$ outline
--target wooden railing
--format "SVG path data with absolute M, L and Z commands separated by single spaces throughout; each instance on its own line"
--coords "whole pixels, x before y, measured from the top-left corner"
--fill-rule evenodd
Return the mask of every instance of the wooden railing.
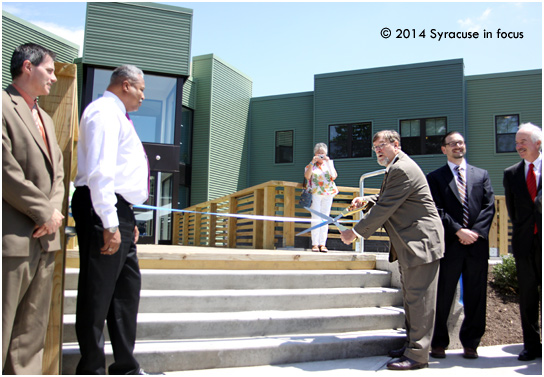
M 185 213 L 175 212 L 173 218 L 173 244 L 184 245 L 237 248 L 272 249 L 278 242 L 283 247 L 295 247 L 295 234 L 311 226 L 311 222 L 283 222 L 243 219 L 195 213 Z M 280 181 L 270 181 L 220 198 L 186 208 L 186 210 L 198 212 L 238 214 L 306 218 L 310 219 L 310 213 L 297 205 L 302 188 L 300 183 Z M 496 197 L 497 213 L 494 219 L 490 235 L 490 247 L 499 249 L 501 255 L 508 253 L 508 219 L 504 197 Z M 339 194 L 335 197 L 331 211 L 332 218 L 349 206 L 353 198 L 360 196 L 358 188 L 338 186 Z M 389 239 L 381 227 L 369 240 L 385 241 Z M 329 238 L 340 238 L 340 234 L 334 225 L 329 228 Z M 378 189 L 365 188 L 365 195 L 378 193 Z M 361 214 L 356 214 L 352 217 L 343 218 L 358 220 Z M 299 237 L 310 237 L 309 231 Z

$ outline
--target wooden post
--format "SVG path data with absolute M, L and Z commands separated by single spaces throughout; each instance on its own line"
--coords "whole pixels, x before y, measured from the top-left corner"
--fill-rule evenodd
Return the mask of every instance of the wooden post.
M 208 246 L 213 247 L 215 247 L 216 243 L 217 220 L 217 216 L 209 216 L 209 227 L 208 242 Z M 214 203 L 210 203 L 210 212 L 215 213 L 217 213 L 217 203 L 213 202 Z
M 275 195 L 276 193 L 275 186 L 268 186 L 264 188 L 264 216 L 275 216 Z M 263 225 L 263 249 L 274 249 L 274 234 L 275 222 L 271 221 L 265 221 Z
M 201 239 L 200 241 L 201 235 L 201 223 L 202 217 L 201 213 L 197 213 L 195 214 L 195 218 L 194 241 L 194 245 L 196 246 L 200 246 L 201 244 Z M 203 208 L 196 207 L 196 212 L 201 212 Z
M 499 207 L 498 205 L 499 215 L 499 251 L 500 255 L 508 255 L 508 220 L 509 218 L 507 210 L 505 197 L 499 200 Z
M 64 162 L 64 169 L 65 199 L 63 205 L 62 212 L 66 220 L 63 225 L 67 225 L 68 213 L 68 198 L 70 181 L 74 178 L 77 170 L 76 157 L 76 151 L 78 124 L 77 89 L 77 65 L 55 62 L 55 74 L 57 78 L 56 84 L 52 87 L 49 95 L 40 97 L 40 105 L 52 118 L 55 125 L 56 137 L 63 154 Z M 62 249 L 55 254 L 55 265 L 50 313 L 43 358 L 43 374 L 61 374 L 63 316 L 66 239 L 63 228 L 61 228 L 61 235 Z
M 228 241 L 228 248 L 236 248 L 237 230 L 237 219 L 233 217 L 228 217 L 227 223 Z M 229 214 L 233 214 L 237 213 L 237 204 L 238 200 L 235 196 L 231 196 L 229 202 Z
M 189 213 L 185 212 L 184 214 L 183 212 L 183 222 L 182 241 L 182 245 L 188 245 L 189 221 Z
M 284 186 L 284 217 L 294 217 L 295 213 L 295 188 L 291 186 Z M 294 222 L 283 222 L 283 245 L 286 247 L 294 247 L 295 243 L 295 226 Z
M 258 249 L 263 249 L 263 235 L 264 225 L 265 221 L 261 220 L 253 220 L 253 239 L 252 244 L 253 248 Z M 258 189 L 254 191 L 254 215 L 263 215 L 264 211 L 264 189 Z
M 175 245 L 179 245 L 180 243 L 180 236 L 179 232 L 180 228 L 181 213 L 179 212 L 175 212 L 173 213 L 172 224 L 172 244 Z
M 489 248 L 492 249 L 496 249 L 498 250 L 500 254 L 499 247 L 499 236 L 498 229 L 499 207 L 499 202 L 496 197 L 495 201 L 495 205 L 496 211 L 492 221 L 488 236 L 489 244 Z

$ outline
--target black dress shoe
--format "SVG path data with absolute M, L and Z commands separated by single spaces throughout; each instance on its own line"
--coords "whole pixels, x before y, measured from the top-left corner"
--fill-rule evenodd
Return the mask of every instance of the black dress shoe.
M 442 359 L 446 358 L 445 348 L 443 347 L 432 347 L 431 349 L 430 356 L 434 358 L 437 358 Z
M 406 346 L 403 346 L 402 348 L 394 350 L 390 350 L 388 353 L 388 356 L 392 358 L 398 358 L 402 357 L 406 349 Z
M 519 354 L 518 359 L 518 360 L 523 361 L 529 361 L 534 360 L 538 357 L 540 357 L 542 356 L 542 352 L 532 352 L 525 349 Z
M 428 367 L 428 363 L 421 363 L 411 359 L 404 356 L 403 356 L 397 360 L 389 362 L 386 367 L 391 370 L 412 370 L 421 369 L 427 367 Z

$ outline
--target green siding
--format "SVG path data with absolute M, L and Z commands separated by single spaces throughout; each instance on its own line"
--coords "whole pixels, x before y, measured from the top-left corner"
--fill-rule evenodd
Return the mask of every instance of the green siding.
M 47 31 L 37 26 L 27 22 L 7 12 L 2 11 L 2 89 L 6 88 L 11 82 L 10 65 L 12 54 L 16 47 L 22 44 L 31 42 L 38 44 L 55 52 L 57 56 L 56 60 L 65 63 L 72 63 L 78 56 L 79 46 Z
M 100 66 L 115 67 L 124 64 L 131 64 L 135 65 L 144 71 L 184 76 L 189 76 L 190 53 L 192 26 L 192 10 L 173 6 L 153 3 L 128 3 L 88 2 L 87 9 L 83 58 L 83 63 Z
M 191 203 L 198 203 L 226 195 L 247 187 L 248 141 L 248 123 L 249 105 L 252 94 L 252 80 L 214 55 L 206 55 L 193 58 L 193 75 L 197 87 L 196 92 L 196 108 L 193 135 L 193 169 Z
M 183 92 L 182 105 L 191 109 L 195 110 L 196 108 L 196 84 L 192 78 L 190 78 L 185 81 L 183 88 Z
M 192 164 L 191 195 L 191 204 L 197 204 L 208 200 L 209 168 L 210 129 L 211 107 L 212 60 L 195 60 L 193 64 L 193 73 L 194 81 L 197 87 L 196 94 L 196 106 L 198 110 L 194 113 L 193 125 Z
M 372 134 L 380 130 L 389 129 L 399 130 L 400 119 L 425 118 L 447 116 L 448 131 L 457 130 L 463 132 L 465 127 L 463 62 L 460 58 L 453 60 L 371 69 L 316 75 L 315 80 L 315 116 L 313 142 L 328 141 L 328 126 L 334 124 L 360 122 L 372 122 Z M 336 159 L 335 166 L 339 174 L 337 185 L 358 187 L 361 174 L 381 169 L 374 156 L 366 158 Z M 447 159 L 442 155 L 410 156 L 417 162 L 425 173 L 429 172 L 443 165 Z M 382 177 L 368 179 L 367 187 L 379 187 Z
M 301 182 L 303 178 L 304 168 L 313 156 L 313 143 L 312 139 L 313 127 L 313 105 L 314 97 L 313 92 L 285 95 L 261 97 L 251 99 L 250 132 L 250 158 L 249 162 L 250 178 L 248 186 L 253 186 L 271 180 L 277 180 Z M 275 164 L 275 132 L 286 130 L 294 130 L 294 163 Z
M 542 70 L 531 70 L 527 71 L 471 76 L 466 77 L 467 119 L 468 128 L 467 141 L 467 161 L 476 166 L 488 170 L 495 194 L 503 195 L 504 191 L 502 183 L 504 169 L 520 161 L 520 157 L 517 152 L 507 153 L 495 153 L 495 122 L 494 118 L 496 115 L 519 114 L 521 123 L 530 122 L 542 128 Z

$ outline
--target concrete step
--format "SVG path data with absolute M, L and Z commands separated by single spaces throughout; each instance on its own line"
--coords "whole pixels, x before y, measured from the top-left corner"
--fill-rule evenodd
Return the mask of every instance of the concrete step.
M 159 372 L 268 365 L 274 365 L 313 361 L 366 357 L 384 355 L 391 349 L 400 348 L 405 341 L 405 332 L 400 330 L 384 330 L 382 331 L 365 331 L 346 333 L 283 335 L 264 337 L 225 339 L 203 339 L 168 341 L 138 341 L 135 348 L 135 355 L 142 367 L 148 372 L 155 373 Z M 77 343 L 64 344 L 63 355 L 63 374 L 73 374 L 80 357 Z M 107 365 L 113 362 L 111 346 L 106 343 Z
M 368 308 L 303 310 L 293 311 L 264 311 L 217 313 L 138 313 L 138 340 L 167 340 L 209 338 L 257 337 L 281 334 L 304 334 L 338 332 L 345 332 L 402 328 L 404 324 L 404 313 L 401 307 L 372 307 Z M 75 327 L 75 315 L 64 315 L 64 342 L 76 342 Z M 105 331 L 106 339 L 109 339 L 106 328 Z
M 227 270 L 176 270 L 142 269 L 142 290 L 206 290 L 239 289 L 259 289 L 324 288 L 365 287 L 378 287 L 389 286 L 391 279 L 391 272 L 376 270 Z M 77 290 L 78 268 L 66 268 L 65 290 Z
M 145 290 L 141 291 L 139 313 L 184 313 L 217 312 L 251 311 L 260 310 L 296 310 L 330 308 L 355 308 L 377 306 L 402 306 L 402 294 L 398 289 L 390 288 L 328 288 L 324 289 L 262 289 L 240 290 Z M 76 306 L 77 291 L 66 291 L 64 313 L 69 314 L 75 314 Z

